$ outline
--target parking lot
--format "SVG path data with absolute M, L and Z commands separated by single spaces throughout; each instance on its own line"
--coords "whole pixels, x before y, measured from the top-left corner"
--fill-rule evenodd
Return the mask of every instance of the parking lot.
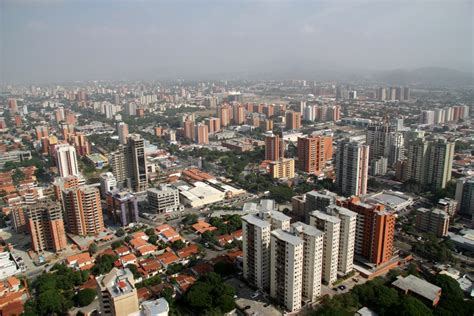
M 326 285 L 322 284 L 321 294 L 322 296 L 327 295 L 331 296 L 347 293 L 356 285 L 364 284 L 368 280 L 359 276 L 354 276 L 337 284 L 330 287 Z
M 250 288 L 243 282 L 235 278 L 225 281 L 230 285 L 236 290 L 236 307 L 246 315 L 259 315 L 278 316 L 283 315 L 282 312 L 275 308 L 269 301 L 266 294 L 265 294 L 260 291 L 255 291 Z

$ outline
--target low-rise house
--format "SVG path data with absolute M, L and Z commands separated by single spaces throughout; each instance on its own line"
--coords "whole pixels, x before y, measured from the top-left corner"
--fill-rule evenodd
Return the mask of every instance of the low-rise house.
M 207 273 L 215 271 L 214 270 L 213 266 L 210 263 L 204 262 L 194 265 L 191 269 L 191 272 L 198 277 Z
M 429 302 L 432 306 L 436 306 L 440 300 L 441 294 L 441 288 L 426 281 L 413 275 L 409 275 L 405 277 L 399 275 L 397 278 L 392 284 L 395 288 L 407 295 L 412 295 L 424 301 Z
M 167 251 L 161 255 L 157 257 L 157 260 L 161 263 L 164 268 L 166 268 L 170 265 L 179 261 L 179 257 L 174 253 L 171 251 Z
M 182 240 L 184 243 L 184 239 L 178 234 L 174 228 L 167 224 L 163 224 L 155 228 L 156 231 L 160 240 L 166 243 L 171 243 L 171 244 L 177 241 L 178 240 Z
M 22 281 L 15 277 L 12 276 L 0 282 L 0 315 L 4 315 L 8 316 L 13 315 L 20 315 L 24 310 L 23 304 L 29 297 L 26 281 Z
M 149 237 L 146 233 L 142 231 L 137 231 L 139 232 L 136 232 L 132 234 L 134 240 L 135 239 L 140 238 L 146 241 L 148 241 Z
M 183 248 L 182 249 L 177 251 L 177 254 L 183 263 L 186 264 L 192 258 L 190 257 L 196 256 L 200 253 L 199 248 L 197 244 L 192 244 L 188 246 Z
M 115 249 L 115 253 L 120 257 L 127 255 L 131 253 L 129 248 L 126 246 L 121 246 Z
M 130 240 L 129 243 L 134 250 L 139 250 L 137 249 L 148 244 L 144 239 L 140 238 L 137 238 Z
M 139 248 L 138 248 L 137 252 L 139 255 L 140 256 L 145 256 L 151 254 L 152 254 L 158 249 L 156 246 L 149 244 L 147 244 L 143 246 Z
M 91 269 L 94 265 L 94 260 L 87 251 L 86 253 L 82 253 L 70 256 L 66 258 L 66 265 L 70 268 L 72 268 L 76 270 L 80 270 L 82 271 Z
M 202 234 L 207 231 L 212 231 L 210 232 L 217 230 L 217 228 L 208 223 L 204 221 L 197 221 L 196 223 L 192 225 L 192 227 L 198 234 Z
M 123 267 L 126 267 L 128 264 L 132 264 L 136 265 L 137 263 L 137 258 L 133 253 L 126 255 L 120 258 L 119 260 Z
M 196 282 L 196 278 L 194 276 L 186 274 L 180 274 L 174 278 L 173 281 L 175 282 L 176 286 L 176 290 L 182 295 Z
M 141 260 L 140 259 L 139 264 L 142 270 L 143 270 L 145 274 L 144 278 L 149 278 L 156 275 L 157 274 L 161 271 L 162 267 L 161 263 L 156 259 L 154 258 L 150 258 L 148 259 Z

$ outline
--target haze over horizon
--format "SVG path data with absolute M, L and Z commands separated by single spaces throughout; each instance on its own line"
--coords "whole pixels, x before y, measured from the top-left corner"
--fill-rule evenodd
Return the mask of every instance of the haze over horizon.
M 412 69 L 424 67 L 443 67 L 473 73 L 473 11 L 473 1 L 410 1 L 402 0 L 380 1 L 225 1 L 158 1 L 67 1 L 59 0 L 17 1 L 3 0 L 0 4 L 1 29 L 0 34 L 0 83 L 33 83 L 90 80 L 117 80 L 208 77 L 223 74 L 235 74 L 243 77 L 274 74 L 299 75 L 308 72 L 347 74 L 364 74 L 392 69 Z

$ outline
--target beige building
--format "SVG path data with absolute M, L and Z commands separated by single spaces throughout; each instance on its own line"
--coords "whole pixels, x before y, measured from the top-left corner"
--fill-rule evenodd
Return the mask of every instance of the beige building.
M 139 310 L 138 298 L 133 275 L 129 269 L 120 270 L 114 267 L 108 274 L 100 276 L 96 278 L 97 290 L 99 296 L 101 315 L 108 316 L 127 316 L 133 313 L 137 313 Z
M 422 187 L 436 189 L 440 189 L 445 188 L 447 183 L 451 178 L 452 165 L 454 154 L 454 143 L 441 138 L 427 140 L 421 137 L 409 142 L 407 154 L 407 164 L 402 176 L 402 181 L 410 180 L 414 180 Z
M 434 233 L 437 237 L 443 237 L 447 236 L 448 232 L 449 224 L 449 214 L 442 210 L 438 209 L 432 209 L 420 208 L 416 210 L 416 227 L 420 230 L 426 232 L 430 232 Z
M 301 238 L 281 229 L 277 229 L 271 232 L 270 261 L 270 296 L 283 306 L 290 312 L 293 312 L 301 309 L 302 296 L 303 268 L 304 240 Z
M 272 178 L 283 179 L 290 179 L 294 178 L 295 174 L 295 160 L 291 158 L 280 158 L 279 160 L 270 162 L 269 166 L 270 168 L 270 173 L 272 177 Z

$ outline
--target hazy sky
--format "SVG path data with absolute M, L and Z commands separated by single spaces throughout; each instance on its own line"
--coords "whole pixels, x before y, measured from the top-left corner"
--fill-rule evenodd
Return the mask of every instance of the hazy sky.
M 100 79 L 124 79 L 205 76 L 233 73 L 248 74 L 288 72 L 310 69 L 365 71 L 436 66 L 472 71 L 474 55 L 474 1 L 450 0 L 427 1 L 415 0 L 385 0 L 361 1 L 357 0 L 309 1 L 198 1 L 117 1 L 97 0 L 93 1 L 55 0 L 0 0 L 0 82 L 43 82 Z

